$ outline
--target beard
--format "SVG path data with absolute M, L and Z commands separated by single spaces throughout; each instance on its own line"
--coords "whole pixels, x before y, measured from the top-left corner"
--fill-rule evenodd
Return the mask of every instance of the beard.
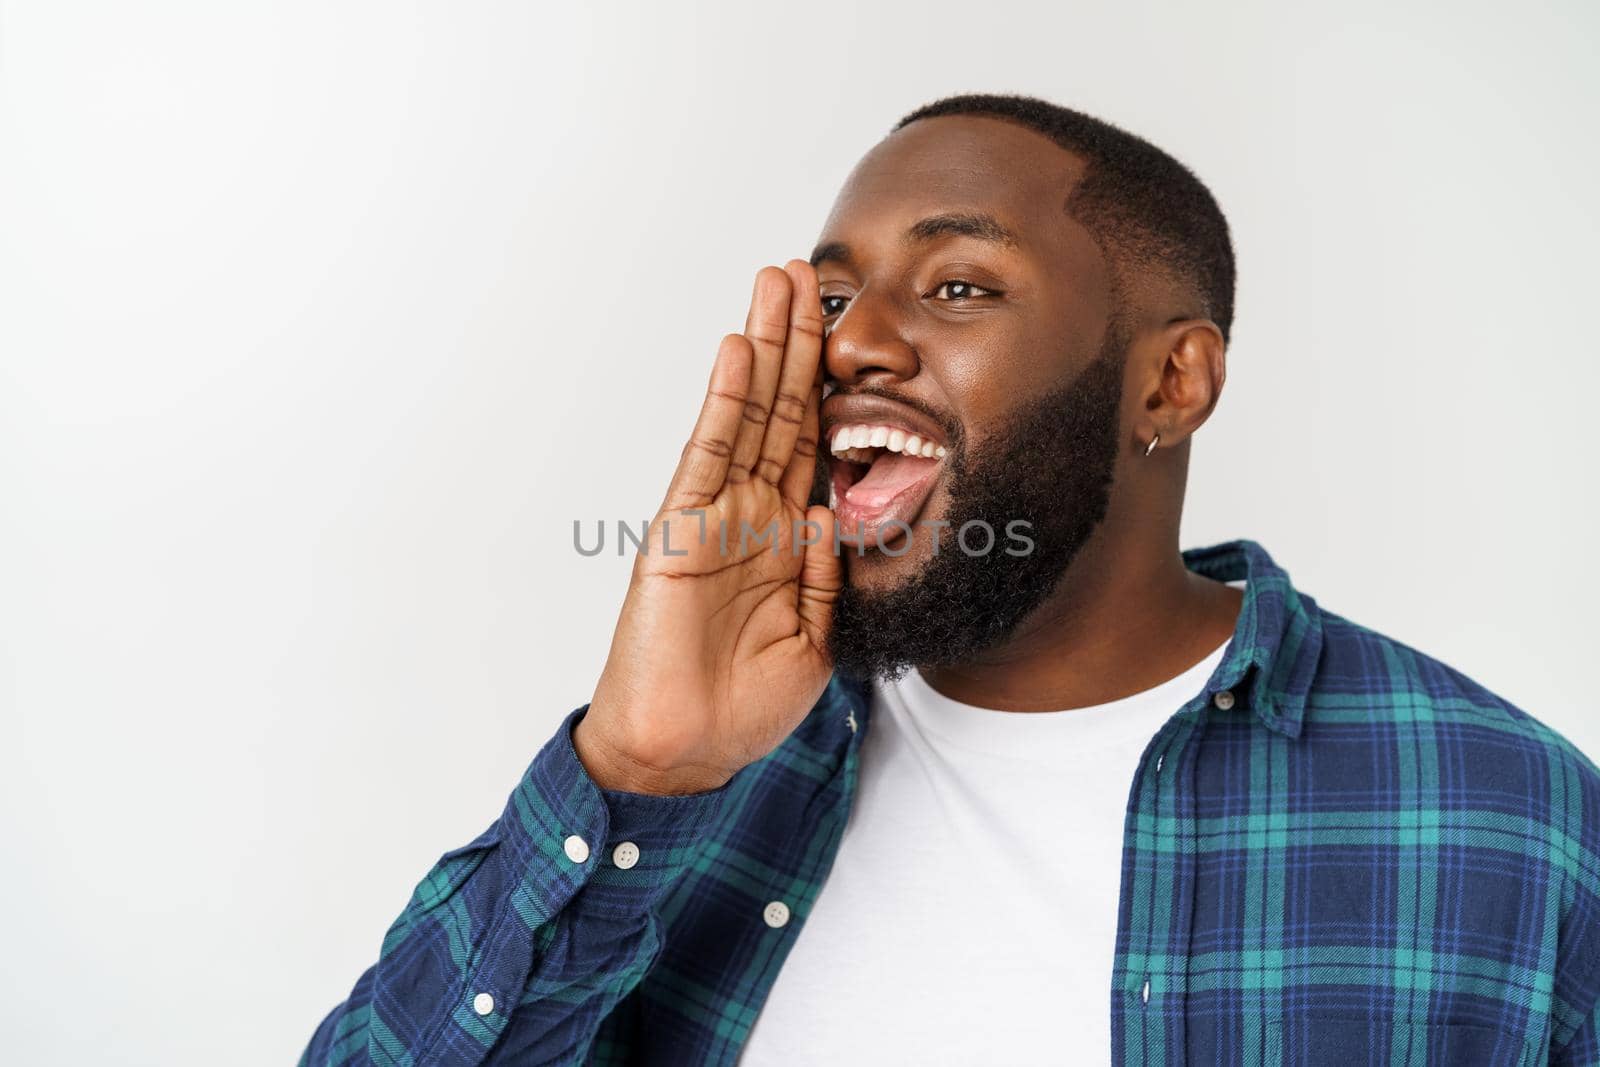
M 836 603 L 827 645 L 836 671 L 860 680 L 901 678 L 908 669 L 960 665 L 1004 641 L 1055 589 L 1065 571 L 1107 513 L 1118 451 L 1124 358 L 1129 338 L 1114 320 L 1096 359 L 1066 386 L 1027 403 L 1000 431 L 969 451 L 962 435 L 951 455 L 946 529 L 935 532 L 937 551 L 920 573 L 891 589 L 869 592 L 846 584 Z M 987 524 L 997 537 L 989 552 L 972 556 L 956 547 L 956 532 L 975 519 Z M 999 548 L 999 535 L 1018 519 L 1030 524 L 1021 528 L 1034 543 L 1031 552 L 1014 556 Z

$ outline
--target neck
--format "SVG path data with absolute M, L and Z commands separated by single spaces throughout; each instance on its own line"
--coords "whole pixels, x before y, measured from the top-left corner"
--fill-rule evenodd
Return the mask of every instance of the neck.
M 921 672 L 932 688 L 953 700 L 980 707 L 1021 712 L 1062 710 L 1102 704 L 1154 687 L 1201 661 L 1232 636 L 1242 601 L 1242 591 L 1188 571 L 1178 549 L 1175 521 L 1140 537 L 1137 531 L 1116 529 L 1108 522 L 1085 544 L 1050 597 L 1010 639 L 971 662 Z

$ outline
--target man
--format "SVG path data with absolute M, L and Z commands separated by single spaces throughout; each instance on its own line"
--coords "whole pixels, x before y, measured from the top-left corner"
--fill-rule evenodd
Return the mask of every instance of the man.
M 1225 220 L 1205 186 L 1166 153 L 1097 120 L 1029 98 L 967 95 L 916 111 L 864 157 L 842 189 L 812 259 L 758 273 L 746 329 L 720 345 L 703 407 L 637 564 L 596 692 L 537 754 L 495 825 L 430 870 L 348 999 L 323 1021 L 305 1055 L 307 1063 L 834 1063 L 1507 1064 L 1600 1063 L 1600 770 L 1557 733 L 1446 665 L 1318 607 L 1255 542 L 1177 550 L 1190 440 L 1218 403 L 1233 310 L 1234 264 Z

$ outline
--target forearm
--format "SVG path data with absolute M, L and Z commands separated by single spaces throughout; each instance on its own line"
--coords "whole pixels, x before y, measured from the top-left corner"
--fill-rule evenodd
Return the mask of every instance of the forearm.
M 512 1054 L 518 1063 L 570 1062 L 579 1058 L 608 1012 L 641 980 L 659 949 L 653 914 L 657 902 L 683 870 L 719 811 L 724 790 L 677 796 L 653 796 L 599 788 L 575 752 L 570 731 L 585 709 L 572 713 L 534 759 L 496 823 L 475 841 L 444 855 L 419 883 L 405 910 L 387 932 L 378 962 L 358 980 L 348 999 L 322 1021 L 302 1059 L 303 1064 L 360 1064 L 406 1058 L 418 1064 L 484 1064 Z

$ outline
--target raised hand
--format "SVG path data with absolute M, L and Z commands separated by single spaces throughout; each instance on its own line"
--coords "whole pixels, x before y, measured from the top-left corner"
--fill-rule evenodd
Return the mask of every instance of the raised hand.
M 841 561 L 833 549 L 833 514 L 824 506 L 806 507 L 815 471 L 821 386 L 822 312 L 815 271 L 802 259 L 758 272 L 745 331 L 722 339 L 702 409 L 636 566 L 592 705 L 574 730 L 574 746 L 590 775 L 601 787 L 662 794 L 699 792 L 720 786 L 745 766 L 771 752 L 800 723 L 826 684 L 832 669 L 825 650 L 833 603 L 843 585 Z

